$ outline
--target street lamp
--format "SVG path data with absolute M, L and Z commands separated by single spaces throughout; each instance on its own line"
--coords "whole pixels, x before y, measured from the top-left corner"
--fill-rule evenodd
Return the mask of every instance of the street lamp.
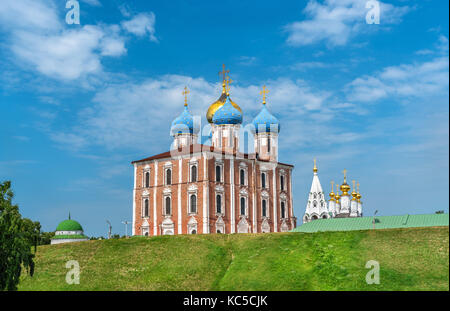
M 374 213 L 373 220 L 373 229 L 375 229 L 375 215 L 376 215 L 378 211 L 377 209 Z
M 108 239 L 112 239 L 111 238 L 112 225 L 111 224 L 107 219 L 106 222 L 109 226 L 108 237 Z
M 126 232 L 126 238 L 128 238 L 127 227 L 128 229 L 128 224 L 132 223 L 128 221 L 122 221 L 123 224 L 125 224 Z

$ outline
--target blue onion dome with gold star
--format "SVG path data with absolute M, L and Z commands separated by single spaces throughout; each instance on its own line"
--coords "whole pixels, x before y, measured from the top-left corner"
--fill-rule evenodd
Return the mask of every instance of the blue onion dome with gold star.
M 193 116 L 190 113 L 187 106 L 185 104 L 183 112 L 172 122 L 171 129 L 170 131 L 172 136 L 174 136 L 178 134 L 189 134 L 198 133 L 198 129 L 195 129 L 194 126 Z
M 252 123 L 254 127 L 254 131 L 257 133 L 278 132 L 276 133 L 280 132 L 280 123 L 277 118 L 270 113 L 266 106 L 265 93 L 269 92 L 267 91 L 264 86 L 262 93 L 264 94 L 263 97 L 263 106 L 261 110 L 257 116 L 254 119 Z
M 233 106 L 230 100 L 230 99 L 228 95 L 224 105 L 219 108 L 215 113 L 213 116 L 212 120 L 214 124 L 218 125 L 233 124 L 241 124 L 243 119 L 243 114 L 237 109 Z
M 187 99 L 187 95 L 189 92 L 186 86 L 182 94 L 185 96 L 184 110 L 183 111 L 172 123 L 170 131 L 172 136 L 175 136 L 179 134 L 189 134 L 198 133 L 199 129 L 198 128 L 194 128 L 194 122 L 193 117 L 190 113 L 188 109 Z

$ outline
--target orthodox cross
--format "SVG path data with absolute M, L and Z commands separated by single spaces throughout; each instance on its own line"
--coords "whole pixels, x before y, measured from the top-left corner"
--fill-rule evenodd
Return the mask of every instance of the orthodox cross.
M 344 178 L 344 183 L 346 183 L 346 176 L 347 170 L 345 169 L 343 170 Z
M 353 191 L 355 191 L 355 180 L 352 180 L 353 186 Z
M 228 96 L 229 94 L 230 88 L 230 84 L 234 81 L 233 80 L 232 81 L 228 75 L 227 75 L 225 79 L 226 87 L 226 92 Z
M 263 97 L 263 104 L 266 104 L 266 94 L 270 92 L 269 91 L 264 84 L 263 89 L 260 93 Z
M 334 181 L 331 181 L 332 190 L 331 188 L 332 192 L 333 192 L 334 185 Z
M 187 86 L 185 86 L 184 91 L 181 93 L 183 94 L 185 98 L 185 102 L 184 106 L 187 106 L 187 94 L 188 94 L 190 93 L 188 89 L 187 90 Z
M 355 185 L 357 185 L 357 191 L 359 194 L 359 184 L 360 186 L 359 182 Z
M 225 69 L 225 64 L 223 64 L 223 66 L 221 67 L 223 67 L 222 71 L 221 71 L 217 74 L 222 75 L 222 80 L 225 81 L 226 79 L 227 74 L 231 71 Z

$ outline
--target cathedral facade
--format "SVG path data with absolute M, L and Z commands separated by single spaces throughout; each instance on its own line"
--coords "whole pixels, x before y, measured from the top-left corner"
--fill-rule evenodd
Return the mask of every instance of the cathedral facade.
M 222 95 L 207 110 L 206 117 L 211 126 L 211 145 L 197 144 L 199 130 L 196 126 L 188 108 L 186 87 L 184 110 L 172 123 L 170 133 L 173 138 L 172 146 L 169 151 L 132 162 L 134 169 L 133 214 L 133 235 L 153 236 L 158 235 L 189 234 L 286 232 L 296 227 L 296 219 L 293 212 L 292 191 L 292 165 L 278 162 L 278 137 L 281 123 L 267 110 L 265 96 L 267 92 L 264 86 L 262 93 L 263 97 L 262 109 L 250 125 L 254 139 L 254 153 L 243 153 L 239 151 L 239 140 L 243 116 L 242 110 L 230 97 L 229 79 L 224 69 L 223 74 Z

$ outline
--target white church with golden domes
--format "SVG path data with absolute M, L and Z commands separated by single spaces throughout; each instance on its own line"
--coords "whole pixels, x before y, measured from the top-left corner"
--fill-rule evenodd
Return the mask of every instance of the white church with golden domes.
M 350 197 L 349 192 L 351 189 L 347 182 L 346 170 L 344 170 L 344 179 L 341 185 L 336 184 L 336 193 L 333 192 L 334 182 L 331 182 L 331 191 L 329 195 L 330 198 L 328 202 L 327 201 L 318 176 L 318 170 L 315 158 L 314 161 L 313 174 L 313 179 L 307 202 L 305 213 L 303 217 L 303 224 L 317 219 L 363 217 L 361 195 L 359 192 L 359 183 L 356 184 L 356 190 L 355 187 L 355 180 L 353 180 L 353 190 Z M 339 193 L 339 189 L 342 191 L 341 196 Z

